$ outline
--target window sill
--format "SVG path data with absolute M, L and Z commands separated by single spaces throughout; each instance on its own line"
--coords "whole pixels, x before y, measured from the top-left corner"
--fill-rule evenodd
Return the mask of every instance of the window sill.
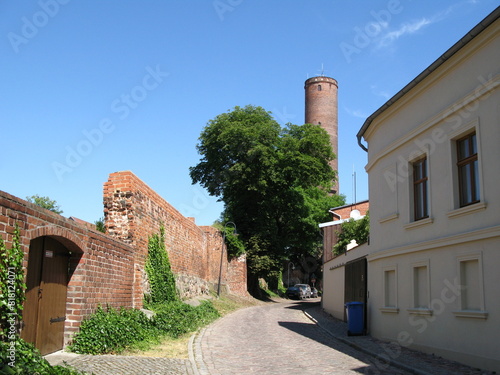
M 428 225 L 433 223 L 433 218 L 429 217 L 430 218 L 427 218 L 412 222 L 405 225 L 404 226 L 405 229 L 408 230 L 423 226 Z
M 410 315 L 426 316 L 430 316 L 433 314 L 433 310 L 426 308 L 413 308 L 411 309 L 407 309 Z
M 474 204 L 460 208 L 454 210 L 447 213 L 448 218 L 454 218 L 459 217 L 470 214 L 476 213 L 480 211 L 485 210 L 487 206 L 485 202 L 481 202 Z
M 381 307 L 383 308 L 379 308 L 379 311 L 383 313 L 398 314 L 399 312 L 399 308 L 395 307 Z
M 458 311 L 453 311 L 453 313 L 456 317 L 463 318 L 464 318 L 487 319 L 488 315 L 489 314 L 485 311 L 475 310 L 462 310 Z

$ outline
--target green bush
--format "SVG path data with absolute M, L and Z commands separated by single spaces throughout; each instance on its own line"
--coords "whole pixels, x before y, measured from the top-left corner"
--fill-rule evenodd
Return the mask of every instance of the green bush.
M 56 366 L 51 366 L 48 361 L 43 358 L 38 350 L 33 345 L 28 343 L 21 339 L 18 339 L 15 343 L 15 360 L 13 362 L 9 355 L 9 351 L 10 347 L 8 342 L 0 342 L 0 375 L 23 374 L 65 375 L 84 375 L 84 372 L 81 372 L 70 367 Z M 9 365 L 14 362 L 14 366 Z
M 369 240 L 369 214 L 368 212 L 363 218 L 358 220 L 350 219 L 346 221 L 341 224 L 341 230 L 337 232 L 338 239 L 336 244 L 333 247 L 332 251 L 335 256 L 345 253 L 347 251 L 347 247 L 352 240 L 356 241 L 358 245 L 365 243 Z
M 141 342 L 156 340 L 164 336 L 177 337 L 185 333 L 191 332 L 211 322 L 220 316 L 218 312 L 213 306 L 211 302 L 205 301 L 196 307 L 191 306 L 180 301 L 173 301 L 162 304 L 151 305 L 155 312 L 153 319 L 148 319 L 145 314 L 138 310 L 132 309 L 128 310 L 123 308 L 119 310 L 109 308 L 105 310 L 100 307 L 87 319 L 82 322 L 80 330 L 74 337 L 73 342 L 68 346 L 71 351 L 82 354 L 96 354 L 119 353 L 125 349 L 140 345 Z
M 211 322 L 220 316 L 218 312 L 209 301 L 203 301 L 199 306 L 195 307 L 189 305 L 181 302 L 172 302 L 158 306 L 155 315 L 152 320 L 156 328 L 161 332 L 175 338 L 185 333 L 193 331 L 202 326 Z
M 144 313 L 138 310 L 121 308 L 119 310 L 109 307 L 105 310 L 99 306 L 95 313 L 90 316 L 90 318 L 83 321 L 80 327 L 80 331 L 76 333 L 72 343 L 69 345 L 69 349 L 76 353 L 89 354 L 116 353 L 135 343 L 146 339 L 153 329 L 151 323 Z

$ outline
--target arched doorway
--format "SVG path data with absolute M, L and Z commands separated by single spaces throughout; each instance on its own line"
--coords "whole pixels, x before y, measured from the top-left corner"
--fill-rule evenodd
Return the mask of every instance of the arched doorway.
M 23 327 L 21 333 L 21 337 L 28 342 L 33 343 L 40 351 L 42 355 L 54 352 L 63 348 L 64 342 L 64 329 L 66 317 L 66 310 L 67 288 L 70 277 L 70 259 L 73 253 L 61 242 L 54 237 L 44 236 L 31 240 L 30 245 L 28 263 L 26 298 L 23 311 Z

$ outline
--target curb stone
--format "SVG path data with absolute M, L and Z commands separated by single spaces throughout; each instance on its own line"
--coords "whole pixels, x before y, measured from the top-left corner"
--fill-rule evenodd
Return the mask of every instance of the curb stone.
M 332 337 L 341 342 L 376 359 L 383 366 L 388 365 L 392 365 L 412 374 L 421 375 L 447 375 L 451 374 L 478 375 L 487 375 L 496 374 L 494 372 L 483 370 L 427 353 L 404 347 L 398 345 L 399 351 L 394 357 L 394 350 L 389 347 L 391 343 L 368 336 L 356 336 L 349 339 L 345 337 L 347 330 L 347 323 L 334 318 L 326 312 L 319 305 L 303 310 L 305 316 L 316 324 L 319 328 Z M 376 366 L 383 374 L 383 368 Z
M 192 370 L 194 375 L 200 375 L 196 364 L 194 351 L 193 347 L 195 339 L 199 332 L 199 331 L 192 334 L 189 340 L 188 347 L 188 355 Z
M 329 330 L 320 323 L 305 310 L 304 309 L 304 314 L 319 327 L 324 331 L 334 338 L 351 347 L 357 350 L 376 358 L 380 357 L 380 353 L 376 353 L 359 345 L 355 343 L 338 336 Z M 434 375 L 428 372 L 416 369 L 393 359 L 389 363 L 389 364 L 416 375 Z

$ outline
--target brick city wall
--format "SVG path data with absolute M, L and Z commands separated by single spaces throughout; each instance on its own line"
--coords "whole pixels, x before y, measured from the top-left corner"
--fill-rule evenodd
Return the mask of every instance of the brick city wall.
M 218 283 L 220 261 L 223 242 L 221 232 L 212 227 L 197 226 L 192 219 L 186 218 L 134 175 L 130 172 L 113 173 L 104 187 L 104 198 L 107 235 L 95 230 L 93 226 L 74 218 L 69 219 L 0 190 L 0 235 L 10 249 L 16 224 L 20 227 L 21 244 L 24 254 L 23 266 L 26 276 L 30 267 L 29 256 L 31 241 L 41 237 L 50 237 L 61 243 L 68 252 L 70 274 L 67 287 L 66 316 L 64 332 L 65 342 L 76 332 L 83 318 L 94 312 L 98 305 L 118 306 L 142 308 L 143 293 L 146 288 L 144 266 L 149 235 L 159 232 L 160 223 L 164 224 L 167 249 L 178 287 L 184 299 L 206 293 Z M 229 261 L 224 251 L 222 277 L 223 290 L 243 296 L 247 296 L 246 273 L 246 261 L 245 256 Z
M 4 192 L 0 191 L 0 233 L 8 249 L 12 244 L 13 233 L 16 224 L 20 227 L 21 244 L 24 254 L 23 266 L 27 275 L 29 264 L 30 241 L 43 236 L 54 238 L 64 245 L 71 253 L 70 262 L 70 276 L 67 288 L 65 333 L 66 343 L 71 336 L 78 328 L 83 318 L 93 312 L 99 304 L 107 304 L 117 307 L 122 306 L 133 307 L 132 289 L 133 281 L 133 259 L 134 249 L 119 241 L 40 207 Z
M 222 240 L 221 233 L 212 227 L 197 226 L 193 219 L 184 216 L 130 171 L 111 173 L 108 180 L 104 186 L 104 211 L 107 233 L 129 244 L 137 250 L 134 261 L 134 304 L 141 307 L 144 287 L 144 266 L 147 253 L 148 237 L 158 232 L 161 224 L 165 227 L 166 248 L 168 252 L 173 272 L 177 278 L 177 286 L 181 293 L 181 297 L 186 298 L 197 294 L 208 293 L 208 289 L 218 283 Z M 222 272 L 223 283 L 231 292 L 246 296 L 246 261 L 242 259 L 228 260 L 224 253 Z

